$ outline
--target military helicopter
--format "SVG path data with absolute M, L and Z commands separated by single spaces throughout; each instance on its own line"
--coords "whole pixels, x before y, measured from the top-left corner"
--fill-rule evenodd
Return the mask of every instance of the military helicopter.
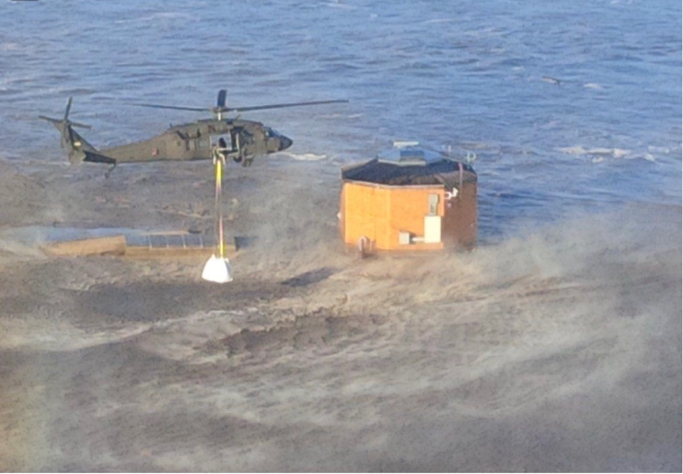
M 111 165 L 106 174 L 107 178 L 118 164 L 160 161 L 186 161 L 215 159 L 217 155 L 223 160 L 231 159 L 245 166 L 250 166 L 255 157 L 283 151 L 292 145 L 292 140 L 259 122 L 240 119 L 239 115 L 234 118 L 226 118 L 225 114 L 280 108 L 317 105 L 349 102 L 345 100 L 332 100 L 275 104 L 246 107 L 230 107 L 226 105 L 227 91 L 222 89 L 218 93 L 216 107 L 204 108 L 138 103 L 128 104 L 143 107 L 213 113 L 214 118 L 169 127 L 165 132 L 150 139 L 106 149 L 98 150 L 75 131 L 74 127 L 90 129 L 89 125 L 70 121 L 69 116 L 73 97 L 69 98 L 63 118 L 57 119 L 41 115 L 39 118 L 51 122 L 61 133 L 61 146 L 67 153 L 70 164 L 79 164 L 83 162 L 103 163 Z

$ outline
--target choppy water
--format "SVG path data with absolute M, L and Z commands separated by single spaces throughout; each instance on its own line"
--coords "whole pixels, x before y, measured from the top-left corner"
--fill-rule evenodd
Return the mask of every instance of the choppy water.
M 681 2 L 677 0 L 438 0 L 118 1 L 39 0 L 31 3 L 0 0 L 0 157 L 30 171 L 44 165 L 61 178 L 24 187 L 45 198 L 73 173 L 79 188 L 65 190 L 36 224 L 0 238 L 0 471 L 399 471 L 681 471 Z M 73 210 L 95 222 L 101 210 L 116 210 L 114 226 L 147 223 L 151 209 L 164 210 L 165 190 L 178 179 L 178 189 L 200 183 L 203 163 L 185 164 L 184 173 L 163 174 L 154 186 L 132 176 L 143 164 L 89 182 L 89 170 L 68 170 L 54 128 L 36 117 L 62 114 L 68 97 L 74 95 L 73 119 L 94 126 L 83 134 L 100 147 L 148 137 L 197 114 L 126 107 L 125 101 L 211 106 L 219 88 L 228 88 L 233 105 L 343 98 L 351 103 L 248 114 L 296 140 L 287 153 L 269 158 L 279 180 L 240 180 L 237 225 L 248 227 L 255 244 L 234 261 L 235 281 L 224 287 L 199 282 L 201 269 L 180 263 L 124 263 L 109 259 L 41 259 L 29 240 L 75 230 L 41 227 L 53 221 L 76 227 Z M 478 154 L 480 247 L 476 252 L 414 259 L 370 259 L 354 265 L 351 256 L 330 250 L 336 237 L 334 184 L 342 164 L 372 157 L 394 139 L 410 139 Z M 182 193 L 172 192 L 167 215 L 190 223 L 214 202 L 208 189 L 206 206 L 178 206 Z M 78 197 L 100 191 L 99 200 L 86 206 Z M 3 176 L 0 209 L 19 199 L 2 192 Z M 523 233 L 524 227 L 551 223 L 544 229 Z
M 586 0 L 567 2 L 534 2 L 393 1 L 345 0 L 337 2 L 302 0 L 249 2 L 125 1 L 115 3 L 41 0 L 37 2 L 3 2 L 0 10 L 0 157 L 18 161 L 61 163 L 58 137 L 49 125 L 36 119 L 38 114 L 59 115 L 70 95 L 75 96 L 73 118 L 93 125 L 88 135 L 95 145 L 109 146 L 161 132 L 169 124 L 196 118 L 183 112 L 131 109 L 118 101 L 143 101 L 196 106 L 213 105 L 218 88 L 228 88 L 232 105 L 256 105 L 273 102 L 345 98 L 350 104 L 254 113 L 247 117 L 264 121 L 295 140 L 294 157 L 326 157 L 334 174 L 342 163 L 369 158 L 396 139 L 417 139 L 432 146 L 476 151 L 480 178 L 480 227 L 484 236 L 508 232 L 521 222 L 546 222 L 571 212 L 604 209 L 626 202 L 681 204 L 681 3 L 676 1 Z

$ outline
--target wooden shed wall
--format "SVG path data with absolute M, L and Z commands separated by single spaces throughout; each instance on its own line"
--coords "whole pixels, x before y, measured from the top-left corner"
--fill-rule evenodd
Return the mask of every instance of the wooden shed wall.
M 477 235 L 477 182 L 466 182 L 462 184 L 457 197 L 446 201 L 444 217 L 442 224 L 442 237 L 446 245 L 450 247 L 458 247 L 470 249 L 476 245 Z
M 429 196 L 435 194 L 439 196 L 437 208 L 437 215 L 443 218 L 444 214 L 444 191 L 443 186 L 421 187 L 395 187 L 390 190 L 390 220 L 389 231 L 390 237 L 389 241 L 391 249 L 404 250 L 443 249 L 443 242 L 427 244 L 421 242 L 405 245 L 399 245 L 399 231 L 407 231 L 416 236 L 425 236 L 425 216 L 429 214 Z
M 444 186 L 416 186 L 396 187 L 357 182 L 345 182 L 342 189 L 340 214 L 342 238 L 347 245 L 357 245 L 360 238 L 364 236 L 373 241 L 377 250 L 415 250 L 444 248 L 442 242 L 433 244 L 417 243 L 406 245 L 399 245 L 399 231 L 407 231 L 416 236 L 424 236 L 424 218 L 429 212 L 429 195 L 436 193 L 439 197 L 437 215 L 444 217 Z

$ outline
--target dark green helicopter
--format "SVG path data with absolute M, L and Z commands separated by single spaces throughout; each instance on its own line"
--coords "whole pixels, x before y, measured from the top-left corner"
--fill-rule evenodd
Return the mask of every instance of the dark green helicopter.
M 202 112 L 208 111 L 214 113 L 214 118 L 170 127 L 163 133 L 150 139 L 106 149 L 98 150 L 75 131 L 73 127 L 90 128 L 90 126 L 68 120 L 73 98 L 69 98 L 64 116 L 61 120 L 40 115 L 40 118 L 50 122 L 60 131 L 62 148 L 67 151 L 70 163 L 77 164 L 84 162 L 102 163 L 111 165 L 107 177 L 118 164 L 160 161 L 184 161 L 213 159 L 217 156 L 250 166 L 255 157 L 283 151 L 292 145 L 292 140 L 260 122 L 224 117 L 229 112 L 238 113 L 270 109 L 349 102 L 345 100 L 336 100 L 275 104 L 246 107 L 228 107 L 226 104 L 227 90 L 219 90 L 216 107 L 207 108 L 184 107 L 152 104 L 130 104 L 132 105 L 156 108 Z

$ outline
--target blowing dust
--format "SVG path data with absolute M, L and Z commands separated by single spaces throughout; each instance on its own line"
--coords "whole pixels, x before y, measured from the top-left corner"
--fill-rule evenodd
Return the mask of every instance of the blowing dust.
M 110 258 L 50 259 L 12 254 L 12 242 L 4 242 L 0 279 L 0 373 L 4 382 L 0 388 L 1 470 L 310 471 L 681 471 L 681 208 L 630 203 L 603 215 L 572 215 L 465 253 L 361 258 L 343 248 L 337 229 L 338 176 L 322 162 L 259 164 L 226 175 L 226 205 L 233 216 L 227 227 L 241 239 L 240 251 L 232 261 L 236 281 L 222 286 L 200 281 L 201 262 L 127 261 Z M 51 205 L 68 210 L 69 219 L 93 223 L 107 215 L 116 225 L 139 226 L 161 221 L 196 228 L 210 228 L 210 178 L 193 167 L 166 169 L 167 176 L 201 184 L 183 189 L 172 178 L 146 181 L 146 194 L 138 198 L 125 184 L 146 172 L 121 170 L 118 183 L 101 184 L 86 176 L 72 178 L 72 194 L 100 185 L 100 202 L 85 202 L 80 209 L 60 200 L 60 178 L 43 184 L 54 202 L 34 219 L 45 224 Z M 28 224 L 17 213 L 14 226 Z M 188 190 L 195 203 L 187 213 Z M 28 194 L 25 206 L 36 205 Z

